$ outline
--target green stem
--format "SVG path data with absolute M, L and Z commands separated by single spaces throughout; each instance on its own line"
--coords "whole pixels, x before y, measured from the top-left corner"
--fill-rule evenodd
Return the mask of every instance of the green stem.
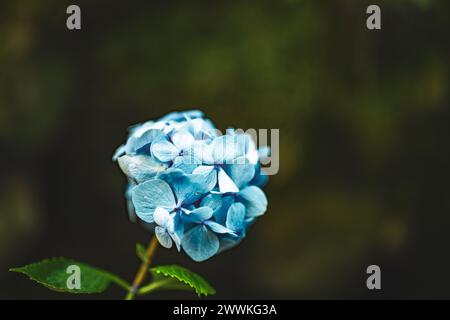
M 132 285 L 129 289 L 127 294 L 124 300 L 133 300 L 135 296 L 138 291 L 140 286 L 145 279 L 146 275 L 148 274 L 148 270 L 157 247 L 158 243 L 156 236 L 153 236 L 147 248 L 145 256 L 146 258 L 142 262 L 135 277 Z
M 130 283 L 129 285 L 125 280 L 124 280 L 117 276 L 108 272 L 105 272 L 108 276 L 111 281 L 115 283 L 119 286 L 128 291 L 131 289 Z
M 151 283 L 139 289 L 138 294 L 141 295 L 147 294 L 167 284 L 171 282 L 171 279 L 166 279 L 168 280 L 162 280 L 154 282 Z

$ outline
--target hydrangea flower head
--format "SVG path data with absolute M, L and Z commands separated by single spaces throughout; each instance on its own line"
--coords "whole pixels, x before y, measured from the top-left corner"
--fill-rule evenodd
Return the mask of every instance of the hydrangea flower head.
M 248 229 L 256 218 L 264 214 L 267 208 L 267 199 L 261 188 L 267 177 L 261 174 L 258 151 L 250 135 L 229 130 L 226 135 L 221 135 L 210 120 L 206 119 L 201 111 L 193 110 L 182 112 L 173 112 L 155 121 L 150 121 L 131 127 L 125 144 L 119 147 L 113 157 L 129 180 L 125 195 L 131 220 L 139 219 L 153 230 L 162 247 L 171 248 L 174 243 L 178 251 L 182 250 L 195 261 L 203 261 L 239 243 L 246 235 Z

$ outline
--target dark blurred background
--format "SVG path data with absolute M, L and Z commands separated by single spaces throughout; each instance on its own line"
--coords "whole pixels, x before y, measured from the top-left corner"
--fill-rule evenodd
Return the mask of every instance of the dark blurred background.
M 279 174 L 271 177 L 266 189 L 270 209 L 251 229 L 247 238 L 240 246 L 199 265 L 174 250 L 160 249 L 154 263 L 178 263 L 199 272 L 217 288 L 216 298 L 450 298 L 450 259 L 447 248 L 450 242 L 449 61 L 450 2 L 429 0 L 377 1 L 382 10 L 382 30 L 369 31 L 366 27 L 368 1 L 248 1 L 200 2 L 13 0 L 0 2 L 0 298 L 81 298 L 52 292 L 7 269 L 52 256 L 66 256 L 111 270 L 131 281 L 140 263 L 134 253 L 135 242 L 148 242 L 150 236 L 139 226 L 128 222 L 124 198 L 125 178 L 111 158 L 116 147 L 124 141 L 127 126 L 177 110 L 200 108 L 221 128 L 280 128 L 281 162 Z M 383 290 L 375 292 L 366 289 L 366 267 L 372 263 L 381 266 Z M 67 5 L 78 4 L 82 11 L 82 31 L 66 30 Z M 154 298 L 194 298 L 193 293 L 155 293 Z M 106 294 L 86 298 L 122 298 L 122 291 L 113 286 Z

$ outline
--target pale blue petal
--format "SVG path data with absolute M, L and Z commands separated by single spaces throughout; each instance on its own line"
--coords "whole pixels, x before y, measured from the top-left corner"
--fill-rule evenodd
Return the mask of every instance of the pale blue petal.
M 245 146 L 245 155 L 248 159 L 251 164 L 255 165 L 258 163 L 259 159 L 259 154 L 254 141 L 250 135 L 248 134 L 244 134 L 245 138 L 244 142 Z
M 177 132 L 172 135 L 172 141 L 176 148 L 180 150 L 188 150 L 194 142 L 195 140 L 193 136 L 189 132 L 185 131 L 180 131 L 182 132 Z
M 209 119 L 204 119 L 198 118 L 196 119 L 189 119 L 187 125 L 190 131 L 197 140 L 208 140 L 217 136 L 216 129 L 212 123 Z
M 176 245 L 178 251 L 180 251 L 181 244 L 181 240 L 183 236 L 184 232 L 184 225 L 182 219 L 181 214 L 177 213 L 175 213 L 174 217 L 173 215 L 172 223 L 169 227 L 169 233 L 171 236 Z
M 253 138 L 251 134 L 236 131 L 233 129 L 227 129 L 226 133 L 234 138 L 233 144 L 234 142 L 236 145 L 236 150 L 238 154 L 237 157 L 244 156 L 251 162 L 249 163 L 256 164 L 258 161 L 258 152 Z
M 225 135 L 215 138 L 211 145 L 212 151 L 212 156 L 216 164 L 232 163 L 237 157 L 244 155 L 244 151 L 236 136 L 228 135 Z
M 266 197 L 263 191 L 259 188 L 255 186 L 248 186 L 239 192 L 239 197 L 245 206 L 246 208 L 246 218 L 256 217 L 262 215 L 266 211 L 268 202 Z
M 185 252 L 195 261 L 200 262 L 208 259 L 216 254 L 219 248 L 220 243 L 218 237 L 204 225 L 200 225 L 193 228 L 186 232 L 182 240 L 182 246 Z
M 263 146 L 258 149 L 258 154 L 260 158 L 265 158 L 270 157 L 271 151 L 270 147 L 268 146 Z
M 126 202 L 127 209 L 128 215 L 129 220 L 134 223 L 137 221 L 137 216 L 135 211 L 134 206 L 131 200 L 132 199 L 127 199 Z
M 176 198 L 176 202 L 180 204 L 182 203 L 186 205 L 196 201 L 201 195 L 201 187 L 195 185 L 191 182 L 190 175 L 185 174 L 181 169 L 171 168 L 158 175 L 158 179 L 159 178 L 163 180 L 170 184 L 172 188 Z
M 246 209 L 244 205 L 241 203 L 234 203 L 229 208 L 226 220 L 226 227 L 234 231 L 239 232 L 244 228 L 244 221 L 246 213 Z
M 182 155 L 187 158 L 185 158 L 185 163 L 187 164 L 196 165 L 196 168 L 197 167 L 203 164 L 202 147 L 198 147 L 203 145 L 205 143 L 201 141 L 194 141 L 194 143 L 187 149 L 183 150 Z
M 157 207 L 161 207 L 171 209 L 175 206 L 175 199 L 172 191 L 169 185 L 165 181 L 158 179 L 153 180 L 149 180 L 134 187 L 131 192 L 131 196 L 137 216 L 146 222 L 150 223 L 153 222 L 153 213 Z
M 151 151 L 152 155 L 162 162 L 166 162 L 171 161 L 180 154 L 180 150 L 173 145 L 170 141 L 164 140 L 159 140 L 151 145 Z
M 240 190 L 239 189 L 233 181 L 222 168 L 219 168 L 218 173 L 218 181 L 219 191 L 222 193 L 233 192 L 237 192 Z
M 135 182 L 129 179 L 128 180 L 128 184 L 126 188 L 125 195 L 127 207 L 128 216 L 130 221 L 134 223 L 137 221 L 137 217 L 132 200 L 131 199 L 131 192 L 134 187 L 136 184 Z
M 113 161 L 115 161 L 121 156 L 125 154 L 126 150 L 125 145 L 122 145 L 118 147 L 115 152 L 112 158 Z
M 213 211 L 213 212 L 215 216 L 216 212 L 220 210 L 222 206 L 222 198 L 221 194 L 209 194 L 203 198 L 200 204 L 201 206 L 205 206 L 210 207 Z
M 154 221 L 158 225 L 166 228 L 172 219 L 171 215 L 170 215 L 169 211 L 164 208 L 160 207 L 157 207 L 155 210 L 153 215 Z
M 166 230 L 167 229 L 157 226 L 155 228 L 155 233 L 156 237 L 161 245 L 166 248 L 171 248 L 172 246 L 172 239 Z
M 184 215 L 183 217 L 186 222 L 193 223 L 201 223 L 206 220 L 210 219 L 213 215 L 213 211 L 211 208 L 207 207 L 201 207 L 190 211 L 186 210 Z
M 207 183 L 205 183 L 205 177 L 192 174 L 186 174 L 180 169 L 171 168 L 163 172 L 157 177 L 165 181 L 171 185 L 175 194 L 177 201 L 177 203 L 181 203 L 185 206 L 193 203 L 202 197 L 205 193 L 209 192 Z
M 145 155 L 137 155 L 133 156 L 123 155 L 118 159 L 118 163 L 123 172 L 130 178 L 140 183 L 153 177 L 160 172 L 164 171 L 167 167 L 165 164 L 158 161 L 149 156 Z
M 196 163 L 201 164 L 207 164 L 212 165 L 214 164 L 214 160 L 212 154 L 212 146 L 209 141 L 210 140 L 200 140 L 194 142 L 189 149 L 188 152 L 195 160 Z
M 194 204 L 189 204 L 187 205 L 182 205 L 184 206 L 180 208 L 180 212 L 189 213 L 193 210 L 197 208 Z
M 230 234 L 234 234 L 234 230 L 232 230 L 218 223 L 211 220 L 209 220 L 204 222 L 204 224 L 212 231 L 219 234 L 225 234 L 229 233 Z
M 214 166 L 206 165 L 208 166 L 201 166 L 197 167 L 193 174 L 197 174 L 208 175 L 214 170 Z
M 166 136 L 164 134 L 161 130 L 153 129 L 148 129 L 145 131 L 139 130 L 129 137 L 125 146 L 126 154 L 133 155 L 140 150 L 147 146 L 151 143 L 162 139 Z
M 253 178 L 255 174 L 255 166 L 248 161 L 245 157 L 239 157 L 234 164 L 227 165 L 225 169 L 226 172 L 238 188 L 241 188 L 249 183 Z
M 193 159 L 191 155 L 186 155 L 184 156 L 180 156 L 176 157 L 173 163 L 172 168 L 181 169 L 184 173 L 191 174 L 198 166 L 199 165 L 195 163 L 195 159 Z
M 167 122 L 163 130 L 164 133 L 168 135 L 179 130 L 183 125 L 183 123 L 174 121 L 170 121 L 168 122 Z
M 147 121 L 147 122 L 130 125 L 127 129 L 129 133 L 129 136 L 133 136 L 138 138 L 143 136 L 146 132 L 152 129 L 162 129 L 162 128 L 164 124 L 161 125 L 160 123 L 153 121 Z
M 169 233 L 169 234 L 176 246 L 178 252 L 180 252 L 181 248 L 181 238 L 177 235 L 179 234 L 173 233 Z
M 217 172 L 214 167 L 215 166 L 199 166 L 191 173 L 195 176 L 194 179 L 196 182 L 204 186 L 204 190 L 209 191 L 213 189 L 216 186 L 217 182 Z

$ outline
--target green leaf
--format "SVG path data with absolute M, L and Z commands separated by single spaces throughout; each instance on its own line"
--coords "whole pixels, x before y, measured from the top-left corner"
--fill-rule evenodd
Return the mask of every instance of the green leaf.
M 40 262 L 30 264 L 22 267 L 12 268 L 9 271 L 22 273 L 28 276 L 33 280 L 43 285 L 52 290 L 61 292 L 78 293 L 99 293 L 105 291 L 111 282 L 115 283 L 124 289 L 129 290 L 130 286 L 129 284 L 117 276 L 108 272 L 71 259 L 67 259 L 61 258 L 46 259 Z M 78 269 L 75 267 L 68 268 L 71 266 L 79 266 L 79 288 L 70 289 L 75 282 L 73 280 L 78 273 Z
M 215 294 L 215 290 L 203 277 L 183 267 L 176 265 L 164 265 L 151 268 L 149 269 L 153 277 L 154 281 L 145 287 L 142 287 L 139 293 L 143 295 L 152 291 L 165 289 L 167 290 L 171 289 L 180 290 L 187 290 L 194 289 L 198 296 L 204 295 L 206 296 Z
M 140 243 L 136 243 L 136 253 L 139 258 L 142 262 L 147 262 L 146 248 Z

